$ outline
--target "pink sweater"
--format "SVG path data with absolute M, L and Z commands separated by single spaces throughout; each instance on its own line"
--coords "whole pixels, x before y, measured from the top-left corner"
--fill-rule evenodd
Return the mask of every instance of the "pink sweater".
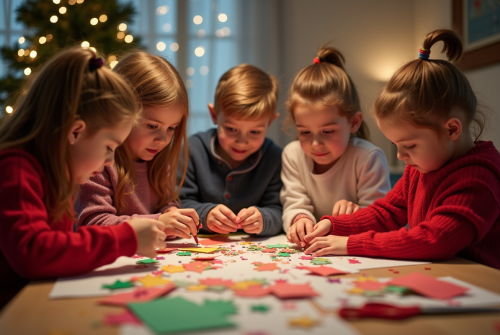
M 158 220 L 159 216 L 172 206 L 178 207 L 178 202 L 172 202 L 161 208 L 157 213 L 152 213 L 158 202 L 158 195 L 151 186 L 148 179 L 147 162 L 142 163 L 135 163 L 135 171 L 137 184 L 132 192 L 132 186 L 127 187 L 125 198 L 125 208 L 122 215 L 117 216 L 117 210 L 114 203 L 114 197 L 118 182 L 118 176 L 115 166 L 110 167 L 106 166 L 104 171 L 100 174 L 91 178 L 88 182 L 80 187 L 80 192 L 75 205 L 75 209 L 78 220 L 78 226 L 85 225 L 116 225 L 133 217 L 149 218 Z

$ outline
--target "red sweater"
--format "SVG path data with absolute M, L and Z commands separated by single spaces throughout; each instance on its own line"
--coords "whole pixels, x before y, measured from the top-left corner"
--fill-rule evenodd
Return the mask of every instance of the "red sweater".
M 41 165 L 28 151 L 11 149 L 0 152 L 0 276 L 2 284 L 0 286 L 0 308 L 24 286 L 29 280 L 79 275 L 114 261 L 120 256 L 132 256 L 137 249 L 137 240 L 135 232 L 128 223 L 110 227 L 82 227 L 73 233 L 73 222 L 67 218 L 57 222 L 48 222 L 48 215 L 44 202 L 48 186 Z
M 385 198 L 377 200 L 374 204 L 351 215 L 343 215 L 337 218 L 326 216 L 332 223 L 332 235 L 349 236 L 347 250 L 349 255 L 421 260 L 446 260 L 456 255 L 483 264 L 500 269 L 500 155 L 491 142 L 476 142 L 476 146 L 460 157 L 447 164 L 440 169 L 429 173 L 421 173 L 408 165 L 403 176 Z M 408 222 L 409 229 L 404 228 Z

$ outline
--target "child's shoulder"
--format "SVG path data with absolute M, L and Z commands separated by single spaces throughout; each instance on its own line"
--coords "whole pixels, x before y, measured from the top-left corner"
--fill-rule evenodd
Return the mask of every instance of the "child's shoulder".
M 210 147 L 211 142 L 214 137 L 215 137 L 217 130 L 216 128 L 212 128 L 206 131 L 196 133 L 192 135 L 188 138 L 188 142 L 190 147 L 190 149 L 196 149 L 204 147 Z
M 383 152 L 381 149 L 369 141 L 367 140 L 356 137 L 351 138 L 351 147 L 355 152 L 363 154 L 367 154 L 375 152 Z
M 0 152 L 0 165 L 4 171 L 7 170 L 19 171 L 20 170 L 29 170 L 33 172 L 42 175 L 44 174 L 42 167 L 36 158 L 26 150 L 18 149 L 8 149 Z
M 281 154 L 283 150 L 280 146 L 276 145 L 271 139 L 267 138 L 265 138 L 264 142 L 261 147 L 261 149 L 264 155 L 279 155 L 281 158 Z
M 500 154 L 491 141 L 478 141 L 475 146 L 462 156 L 451 162 L 441 169 L 441 172 L 445 175 L 451 176 L 456 174 L 458 179 L 468 175 L 472 177 L 483 179 L 491 179 L 492 182 L 496 181 L 497 185 L 500 183 Z
M 283 155 L 284 159 L 300 159 L 301 156 L 302 158 L 303 151 L 300 142 L 299 143 L 298 139 L 287 144 L 283 150 Z

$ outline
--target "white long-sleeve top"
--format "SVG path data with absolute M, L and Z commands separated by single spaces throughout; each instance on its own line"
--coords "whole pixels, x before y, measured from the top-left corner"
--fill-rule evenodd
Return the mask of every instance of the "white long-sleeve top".
M 293 141 L 286 146 L 282 155 L 282 170 L 281 175 L 283 186 L 280 195 L 280 199 L 283 206 L 283 227 L 286 233 L 297 214 L 307 214 L 315 223 L 323 216 L 332 214 L 333 207 L 336 202 L 344 199 L 364 207 L 369 205 L 379 198 L 383 198 L 391 188 L 389 176 L 389 169 L 387 160 L 383 151 L 368 141 L 358 138 L 352 138 L 345 152 L 329 170 L 322 174 L 314 174 L 314 161 L 303 152 L 299 141 Z

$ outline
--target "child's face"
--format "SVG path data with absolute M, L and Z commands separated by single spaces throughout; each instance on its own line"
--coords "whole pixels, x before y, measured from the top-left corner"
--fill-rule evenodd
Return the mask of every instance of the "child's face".
M 362 116 L 360 112 L 356 113 L 354 117 L 350 120 L 345 116 L 341 115 L 339 107 L 337 105 L 320 108 L 308 105 L 298 105 L 294 111 L 294 117 L 300 143 L 302 148 L 306 155 L 313 159 L 316 171 L 329 169 L 340 158 L 347 148 L 351 134 L 357 131 L 361 123 Z
M 383 134 L 394 144 L 397 146 L 398 153 L 397 156 L 399 160 L 403 160 L 406 165 L 412 166 L 420 172 L 425 173 L 438 170 L 453 157 L 453 150 L 451 141 L 445 137 L 440 140 L 438 135 L 434 130 L 423 127 L 418 127 L 408 122 L 403 122 L 393 123 L 388 120 L 377 120 L 378 125 Z
M 139 123 L 132 130 L 127 141 L 135 160 L 149 161 L 153 159 L 155 155 L 165 148 L 171 141 L 176 128 L 181 122 L 184 115 L 183 109 L 176 105 L 168 107 L 163 107 L 143 106 L 143 117 Z
M 120 124 L 112 128 L 105 128 L 101 129 L 91 136 L 88 136 L 86 130 L 81 133 L 74 142 L 70 139 L 70 152 L 74 173 L 75 181 L 79 184 L 85 184 L 91 177 L 101 173 L 106 165 L 111 166 L 114 162 L 114 156 L 116 148 L 124 142 L 131 130 L 132 126 L 129 122 Z
M 218 126 L 218 140 L 220 146 L 227 156 L 226 157 L 235 162 L 243 162 L 254 153 L 258 151 L 263 144 L 268 127 L 277 115 L 270 120 L 267 116 L 257 120 L 242 120 L 232 116 L 226 115 L 222 111 L 215 116 L 214 121 Z

